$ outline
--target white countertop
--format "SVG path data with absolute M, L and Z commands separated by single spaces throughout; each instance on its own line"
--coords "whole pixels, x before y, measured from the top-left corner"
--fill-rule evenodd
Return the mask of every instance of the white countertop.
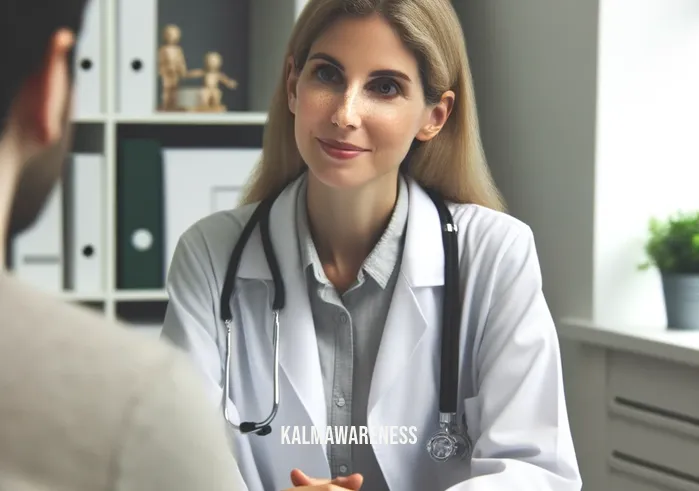
M 692 365 L 699 366 L 699 331 L 691 331 L 669 330 L 663 327 L 620 325 L 602 325 L 584 319 L 572 318 L 564 318 L 558 324 L 558 331 L 561 339 L 620 350 L 671 360 Z

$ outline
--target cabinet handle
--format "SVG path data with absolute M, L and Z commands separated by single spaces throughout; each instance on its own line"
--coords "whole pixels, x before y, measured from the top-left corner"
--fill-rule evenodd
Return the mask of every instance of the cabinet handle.
M 689 416 L 628 399 L 620 397 L 615 397 L 610 401 L 608 410 L 611 415 L 618 416 L 623 418 L 640 422 L 653 427 L 660 428 L 672 431 L 685 437 L 691 437 L 699 439 L 699 419 Z
M 620 452 L 614 451 L 609 459 L 609 467 L 617 471 L 662 486 L 673 491 L 699 491 L 699 477 L 690 475 L 662 466 L 648 462 Z

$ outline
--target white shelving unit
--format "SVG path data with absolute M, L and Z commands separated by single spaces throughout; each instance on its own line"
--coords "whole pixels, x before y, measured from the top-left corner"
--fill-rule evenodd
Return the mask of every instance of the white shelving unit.
M 144 135 L 150 138 L 159 138 L 173 131 L 181 132 L 191 128 L 191 140 L 210 133 L 218 136 L 217 146 L 225 147 L 228 137 L 239 140 L 252 131 L 261 136 L 266 120 L 266 111 L 275 85 L 281 72 L 284 51 L 295 20 L 307 0 L 201 0 L 194 2 L 183 0 L 89 0 L 94 3 L 99 21 L 92 21 L 100 33 L 89 38 L 93 41 L 99 38 L 101 60 L 92 60 L 92 70 L 99 71 L 101 111 L 87 113 L 80 111 L 74 113 L 75 132 L 73 153 L 85 148 L 103 155 L 106 174 L 104 193 L 105 207 L 103 226 L 105 249 L 102 253 L 104 286 L 102 290 L 87 294 L 79 294 L 66 288 L 56 294 L 64 300 L 91 306 L 103 312 L 106 317 L 136 324 L 159 324 L 168 299 L 164 289 L 142 290 L 121 290 L 117 288 L 118 264 L 118 198 L 117 181 L 119 140 L 122 133 Z M 187 46 L 197 52 L 187 58 L 188 68 L 199 68 L 205 51 L 212 50 L 224 54 L 223 72 L 236 79 L 246 95 L 245 110 L 215 114 L 197 113 L 160 113 L 154 107 L 136 111 L 121 112 L 119 103 L 120 77 L 130 66 L 122 66 L 119 19 L 124 17 L 121 8 L 143 8 L 144 15 L 156 18 L 157 24 L 149 34 L 139 31 L 133 34 L 147 41 L 143 49 L 156 48 L 161 44 L 161 30 L 164 25 L 172 23 L 180 25 L 182 32 L 181 44 L 187 56 Z M 220 46 L 193 47 L 203 38 L 220 40 Z M 235 41 L 227 42 L 225 36 L 245 37 L 246 42 L 239 45 L 245 53 L 238 52 Z M 76 61 L 76 77 L 83 77 L 79 52 Z M 159 104 L 159 94 L 154 83 L 153 101 Z M 157 60 L 153 53 L 146 53 L 144 60 Z M 246 60 L 243 66 L 235 66 L 231 60 Z M 214 35 L 209 32 L 218 26 L 222 31 Z M 134 26 L 143 25 L 143 20 L 135 18 Z M 242 26 L 248 31 L 242 35 L 236 28 Z M 158 70 L 143 63 L 143 70 Z M 63 250 L 63 260 L 71 251 Z M 224 29 L 229 24 L 234 27 Z

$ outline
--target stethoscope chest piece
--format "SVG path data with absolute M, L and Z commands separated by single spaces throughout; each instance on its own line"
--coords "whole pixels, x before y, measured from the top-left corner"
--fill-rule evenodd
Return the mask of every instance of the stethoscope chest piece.
M 460 428 L 456 423 L 452 415 L 440 415 L 440 421 L 441 429 L 436 432 L 427 442 L 427 452 L 434 461 L 443 462 L 453 459 L 460 459 L 458 460 L 470 459 L 472 452 L 472 443 L 464 428 Z

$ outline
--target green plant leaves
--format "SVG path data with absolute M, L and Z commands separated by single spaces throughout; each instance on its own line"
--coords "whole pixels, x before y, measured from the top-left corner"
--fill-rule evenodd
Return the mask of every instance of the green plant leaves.
M 648 261 L 640 265 L 638 269 L 645 269 L 654 266 L 664 273 L 691 274 L 699 274 L 699 211 L 697 212 L 679 212 L 664 221 L 653 218 L 649 221 L 649 237 L 645 246 L 645 251 L 648 257 Z

